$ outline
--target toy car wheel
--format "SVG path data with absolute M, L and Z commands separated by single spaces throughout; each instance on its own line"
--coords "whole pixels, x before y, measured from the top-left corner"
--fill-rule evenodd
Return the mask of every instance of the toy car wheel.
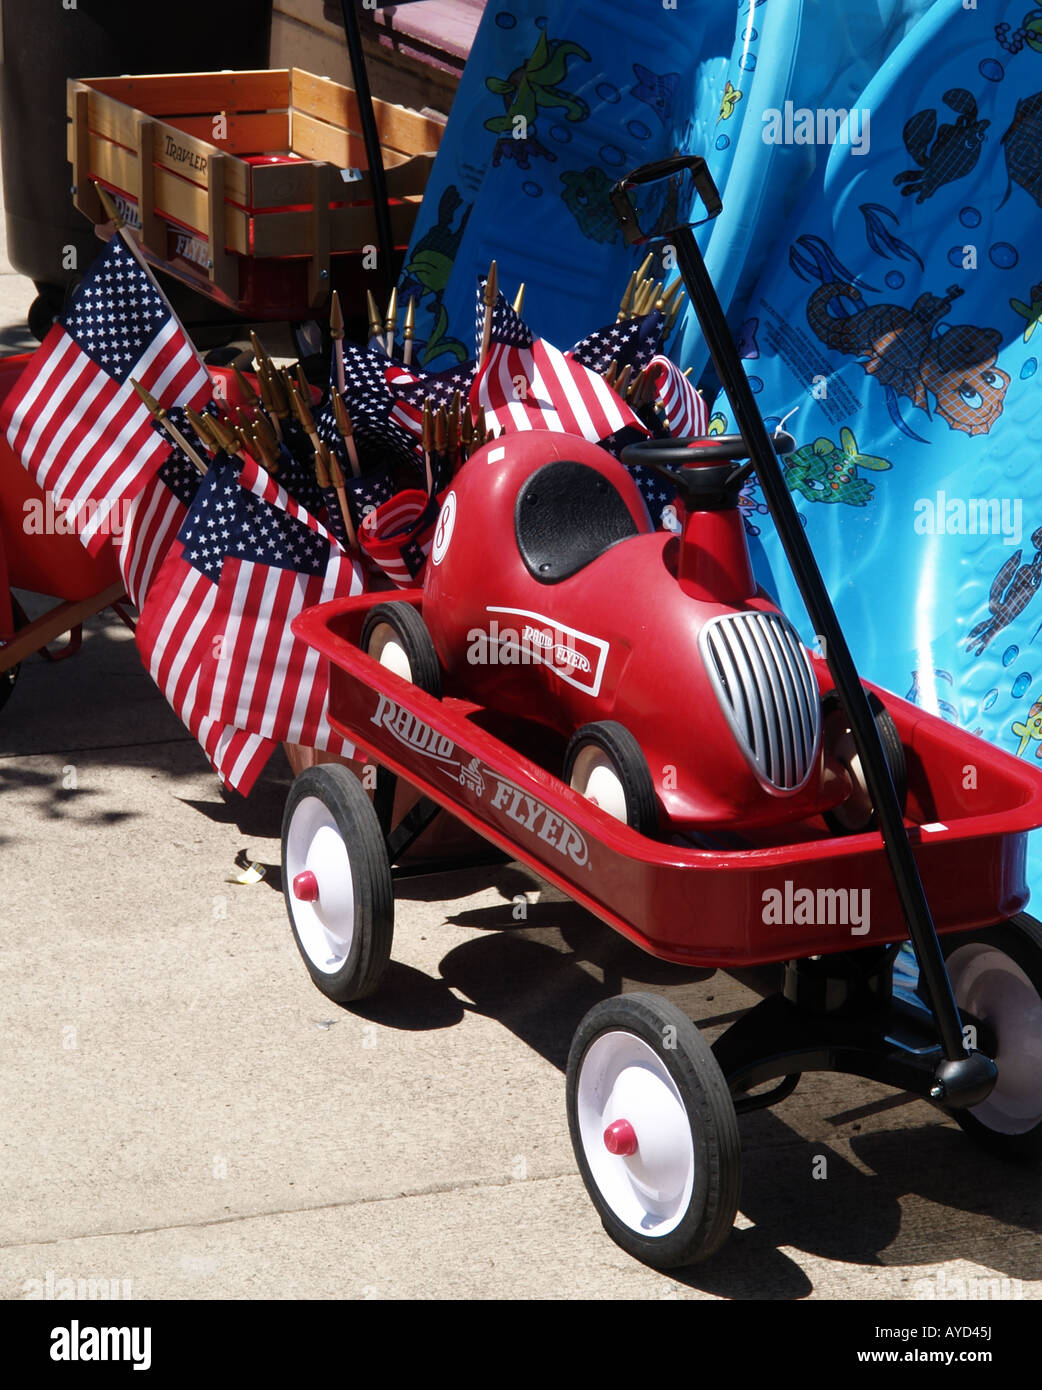
M 971 1109 L 953 1111 L 954 1118 L 975 1141 L 1007 1157 L 1025 1158 L 1042 1156 L 1042 927 L 1033 919 L 1023 914 L 991 928 L 940 937 L 954 996 L 958 1007 L 984 1024 L 994 1040 L 993 1058 L 999 1070 L 995 1087 L 985 1101 Z
M 655 833 L 658 823 L 658 810 L 653 781 L 645 758 L 634 736 L 620 723 L 612 720 L 583 725 L 571 738 L 565 753 L 563 780 L 574 790 L 617 819 L 646 835 Z
M 825 747 L 847 770 L 851 779 L 853 790 L 846 800 L 823 814 L 826 823 L 836 835 L 858 834 L 873 829 L 877 819 L 852 732 L 837 692 L 831 691 L 824 698 L 822 704 L 823 735 Z M 903 747 L 896 725 L 880 699 L 872 692 L 866 692 L 902 811 L 907 799 L 907 769 Z
M 574 1037 L 568 1062 L 566 1088 L 569 1129 L 580 1173 L 608 1234 L 628 1253 L 655 1268 L 670 1269 L 704 1260 L 724 1243 L 734 1223 L 740 1187 L 740 1147 L 735 1108 L 720 1067 L 692 1021 L 675 1006 L 653 994 L 633 994 L 602 1001 L 584 1017 Z
M 362 630 L 361 647 L 373 658 L 402 678 L 414 684 L 427 693 L 441 697 L 441 670 L 433 640 L 419 612 L 410 603 L 399 601 L 377 605 L 367 616 Z
M 284 893 L 294 937 L 313 981 L 327 997 L 341 1004 L 364 998 L 376 989 L 389 960 L 393 931 L 393 886 L 389 860 L 379 822 L 368 795 L 349 769 L 335 763 L 308 768 L 295 779 L 286 803 L 282 832 L 282 861 Z
M 12 694 L 20 672 L 21 662 L 0 673 L 0 710 L 4 707 Z M 10 599 L 15 633 L 25 626 L 28 620 L 24 612 L 12 593 Z M 6 644 L 0 641 L 0 651 Z

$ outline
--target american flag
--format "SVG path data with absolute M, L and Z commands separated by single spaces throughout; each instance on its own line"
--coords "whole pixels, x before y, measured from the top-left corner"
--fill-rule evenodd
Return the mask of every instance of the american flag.
M 216 563 L 221 566 L 212 624 L 222 641 L 209 662 L 210 716 L 225 724 L 274 739 L 337 752 L 351 751 L 328 723 L 328 669 L 324 658 L 291 631 L 291 620 L 306 608 L 362 591 L 361 566 L 342 552 L 325 527 L 294 502 L 268 473 L 247 457 L 240 473 L 224 477 L 210 507 L 201 509 L 182 529 L 186 561 L 206 572 Z
M 352 477 L 346 471 L 344 476 L 345 490 L 354 523 L 357 528 L 367 516 L 393 497 L 396 488 L 388 469 L 369 471 L 356 478 Z
M 174 541 L 150 584 L 135 631 L 135 641 L 147 669 L 191 734 L 198 739 L 218 775 L 232 789 L 247 794 L 276 746 L 274 741 L 222 723 L 210 715 L 208 688 L 200 683 L 219 636 L 212 622 L 217 590 L 215 571 L 203 573 L 186 562 L 180 542 Z M 199 486 L 185 519 L 213 494 L 225 472 L 234 478 L 234 470 L 222 455 Z
M 471 387 L 471 408 L 483 410 L 487 426 L 511 431 L 536 429 L 578 435 L 595 443 L 629 425 L 645 435 L 647 431 L 633 411 L 610 389 L 600 376 L 533 334 L 501 297 L 493 313 L 490 351 Z
M 680 369 L 668 357 L 656 356 L 649 363 L 649 376 L 654 383 L 657 395 L 662 401 L 669 423 L 670 434 L 677 438 L 687 438 L 705 435 L 708 422 L 708 411 L 703 399 Z
M 165 460 L 139 493 L 128 504 L 118 554 L 120 571 L 132 602 L 141 610 L 151 583 L 174 541 L 197 491 L 201 476 L 195 466 L 179 447 L 172 446 Z M 203 447 L 191 426 L 183 409 L 174 406 L 166 413 L 198 453 Z M 155 429 L 162 429 L 158 422 L 154 422 Z
M 576 344 L 568 355 L 591 370 L 603 374 L 616 362 L 620 370 L 631 365 L 634 376 L 646 367 L 659 351 L 665 318 L 661 310 L 654 309 L 643 317 L 609 325 L 592 333 Z
M 385 369 L 385 380 L 394 399 L 390 419 L 418 438 L 422 438 L 422 419 L 424 402 L 430 399 L 432 411 L 441 408 L 450 409 L 456 392 L 466 401 L 474 376 L 477 364 L 472 360 L 438 373 L 414 373 L 408 368 L 396 365 Z
M 108 523 L 112 512 L 139 493 L 163 460 L 169 446 L 151 429 L 151 416 L 130 384 L 133 377 L 164 405 L 202 406 L 210 396 L 211 381 L 199 357 L 149 273 L 117 234 L 88 272 L 4 402 L 0 422 L 9 443 L 42 490 L 52 492 L 56 504 L 62 504 L 89 552 L 96 555 L 113 529 Z
M 407 588 L 419 585 L 433 539 L 439 509 L 437 500 L 418 490 L 407 490 L 399 493 L 369 515 L 358 531 L 359 543 L 366 554 L 398 587 Z
M 384 374 L 391 362 L 383 353 L 348 343 L 343 343 L 345 382 L 343 399 L 352 423 L 355 443 L 363 471 L 384 466 L 406 466 L 418 471 L 423 465 L 416 452 L 416 439 L 391 418 L 391 410 L 395 402 Z M 331 396 L 316 417 L 317 434 L 327 443 L 340 443 Z

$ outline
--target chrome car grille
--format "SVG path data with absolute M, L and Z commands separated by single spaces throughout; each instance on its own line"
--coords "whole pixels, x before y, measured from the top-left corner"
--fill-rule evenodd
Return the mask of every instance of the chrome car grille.
M 796 791 L 807 781 L 816 760 L 821 733 L 820 695 L 809 659 L 793 625 L 780 614 L 749 611 L 712 618 L 703 628 L 700 637 L 704 662 L 724 713 L 740 746 L 763 781 L 781 791 Z

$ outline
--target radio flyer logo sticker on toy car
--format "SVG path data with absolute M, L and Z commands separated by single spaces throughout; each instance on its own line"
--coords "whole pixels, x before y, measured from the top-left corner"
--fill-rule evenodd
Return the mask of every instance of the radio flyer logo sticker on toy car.
M 608 642 L 570 627 L 539 613 L 507 607 L 489 606 L 485 612 L 512 616 L 522 620 L 518 632 L 510 634 L 528 661 L 549 666 L 559 678 L 594 697 L 599 694 L 609 647 Z M 500 643 L 506 638 L 508 630 L 504 627 L 499 634 Z

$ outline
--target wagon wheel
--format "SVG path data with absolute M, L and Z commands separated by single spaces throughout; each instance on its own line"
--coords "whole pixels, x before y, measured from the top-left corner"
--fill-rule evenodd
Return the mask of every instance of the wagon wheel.
M 376 991 L 388 963 L 393 935 L 393 886 L 389 859 L 377 816 L 364 789 L 349 769 L 336 763 L 309 767 L 296 778 L 290 790 L 283 819 L 282 838 L 283 889 L 295 940 L 314 983 L 327 997 L 341 1004 L 360 999 Z
M 632 994 L 603 1001 L 586 1015 L 575 1034 L 568 1062 L 566 1087 L 569 1128 L 581 1175 L 608 1234 L 627 1252 L 655 1268 L 669 1269 L 706 1259 L 724 1243 L 734 1223 L 740 1184 L 740 1145 L 734 1105 L 719 1065 L 692 1021 L 673 1005 L 653 994 Z
M 646 760 L 635 737 L 622 724 L 615 721 L 602 721 L 584 725 L 572 736 L 565 753 L 563 779 L 575 790 L 614 817 L 645 835 L 654 835 L 658 824 L 658 810 L 653 780 Z
M 12 695 L 21 667 L 21 661 L 17 664 L 0 673 L 0 710 L 4 707 Z M 25 626 L 28 620 L 23 610 L 12 593 L 10 597 L 15 633 Z M 0 641 L 0 650 L 6 644 Z
M 410 603 L 398 601 L 376 605 L 367 616 L 362 630 L 361 647 L 378 662 L 429 694 L 441 697 L 441 670 L 433 640 L 419 612 Z
M 1042 928 L 1036 920 L 1022 914 L 990 928 L 942 936 L 940 940 L 957 1006 L 984 1024 L 993 1040 L 998 1079 L 990 1095 L 978 1106 L 951 1112 L 959 1124 L 976 1142 L 1006 1157 L 1035 1158 L 1042 1156 Z
M 853 791 L 844 802 L 824 813 L 825 822 L 836 835 L 863 833 L 874 828 L 877 819 L 849 722 L 837 692 L 831 691 L 822 700 L 823 735 L 826 749 L 844 766 L 851 779 Z M 902 743 L 895 722 L 877 695 L 866 691 L 902 812 L 907 799 L 907 767 Z

